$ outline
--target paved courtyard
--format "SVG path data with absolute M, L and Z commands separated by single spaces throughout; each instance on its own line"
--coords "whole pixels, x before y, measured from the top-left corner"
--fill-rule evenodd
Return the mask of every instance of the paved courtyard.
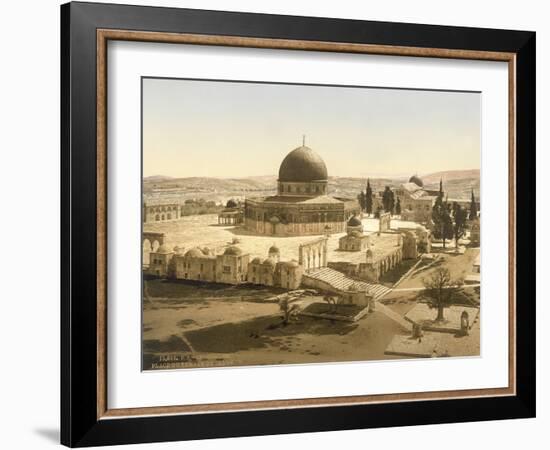
M 448 267 L 454 277 L 469 273 L 480 250 L 468 248 L 464 254 L 445 255 L 437 265 L 407 279 L 394 291 L 388 290 L 377 304 L 377 310 L 353 324 L 304 317 L 283 327 L 278 304 L 260 301 L 278 292 L 262 292 L 273 288 L 261 287 L 257 292 L 249 287 L 204 285 L 194 286 L 161 280 L 146 280 L 143 316 L 144 368 L 163 368 L 302 363 L 386 359 L 416 356 L 472 355 L 479 354 L 479 324 L 476 320 L 470 336 L 458 339 L 452 333 L 426 333 L 423 342 L 410 340 L 411 324 L 403 317 L 417 306 L 417 293 L 422 287 L 422 279 L 438 266 Z M 164 233 L 166 245 L 170 248 L 177 246 L 187 249 L 205 246 L 219 252 L 238 238 L 241 249 L 253 256 L 265 257 L 273 243 L 279 247 L 282 260 L 298 259 L 299 244 L 316 239 L 316 236 L 293 237 L 253 236 L 241 227 L 218 225 L 216 214 L 184 217 L 180 221 L 144 224 L 144 231 Z M 364 258 L 364 252 L 343 252 L 338 250 L 338 241 L 345 233 L 329 235 L 328 246 L 328 261 L 355 260 Z M 377 235 L 378 219 L 363 219 L 363 227 L 380 249 L 397 244 L 394 234 Z M 392 220 L 392 230 L 399 227 L 414 228 L 415 223 Z M 302 308 L 312 302 L 323 302 L 322 297 L 301 298 Z M 172 358 L 169 367 L 163 363 L 161 356 Z
M 280 248 L 282 260 L 298 259 L 298 249 L 300 244 L 314 240 L 317 236 L 278 237 L 272 236 L 259 236 L 250 234 L 242 227 L 218 225 L 216 214 L 183 217 L 181 220 L 170 222 L 148 223 L 144 224 L 144 231 L 165 233 L 166 243 L 170 249 L 177 245 L 188 249 L 198 246 L 207 246 L 219 252 L 235 239 L 240 240 L 239 245 L 243 251 L 250 253 L 252 257 L 266 257 L 270 247 L 275 244 Z M 346 252 L 338 250 L 339 240 L 345 233 L 331 234 L 328 241 L 329 261 L 344 261 L 357 262 L 364 259 L 364 252 Z M 378 226 L 378 220 L 367 218 L 362 221 L 366 233 L 372 233 L 374 246 L 380 250 L 397 245 L 395 236 L 389 234 L 377 236 Z M 413 222 L 406 222 L 392 219 L 392 228 L 415 226 Z

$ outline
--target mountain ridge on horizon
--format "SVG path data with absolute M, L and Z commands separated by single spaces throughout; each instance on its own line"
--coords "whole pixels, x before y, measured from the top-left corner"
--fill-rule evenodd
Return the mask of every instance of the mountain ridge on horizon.
M 276 179 L 278 175 L 255 175 L 239 177 L 196 176 L 178 177 L 157 174 L 143 177 L 143 182 L 149 182 L 171 180 L 173 181 L 199 179 L 228 180 L 272 179 Z M 480 169 L 457 169 L 455 170 L 439 171 L 431 173 L 419 175 L 421 179 L 429 184 L 437 181 L 441 178 L 448 181 L 456 179 L 480 177 Z M 376 174 L 372 175 L 368 175 L 361 176 L 339 176 L 337 175 L 329 176 L 329 179 L 360 179 L 365 180 L 369 178 L 374 179 L 401 180 L 407 178 L 407 175 Z
M 143 178 L 143 192 L 145 197 L 170 197 L 182 199 L 199 198 L 217 201 L 226 201 L 230 198 L 243 198 L 253 196 L 263 196 L 272 195 L 276 192 L 277 180 L 277 175 L 250 176 L 239 178 L 197 177 L 188 177 L 178 178 L 156 175 Z M 469 198 L 472 190 L 479 192 L 480 181 L 478 168 L 468 170 L 461 170 L 441 171 L 421 176 L 425 187 L 429 189 L 437 189 L 440 179 L 443 179 L 444 187 L 450 198 Z M 374 192 L 379 192 L 386 186 L 396 187 L 409 179 L 407 177 L 347 177 L 329 176 L 329 187 L 331 194 L 340 197 L 355 198 L 359 192 L 365 189 L 368 178 Z

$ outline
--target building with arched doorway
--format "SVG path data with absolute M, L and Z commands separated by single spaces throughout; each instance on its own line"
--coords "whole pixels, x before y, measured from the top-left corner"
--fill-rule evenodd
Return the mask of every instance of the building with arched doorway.
M 162 222 L 178 220 L 181 216 L 181 207 L 178 202 L 162 203 L 156 203 L 150 199 L 147 203 L 143 202 L 143 222 L 145 223 Z
M 226 207 L 218 214 L 218 225 L 238 225 L 243 223 L 244 217 L 244 212 L 242 206 L 238 204 L 235 200 L 231 199 L 226 203 Z
M 289 153 L 281 163 L 278 176 L 277 195 L 272 196 L 246 199 L 244 212 L 245 226 L 248 230 L 261 235 L 286 236 L 315 235 L 337 233 L 345 231 L 347 220 L 354 215 L 360 213 L 360 207 L 358 201 L 354 199 L 339 198 L 330 196 L 328 190 L 328 173 L 326 165 L 320 156 L 309 147 L 302 145 Z

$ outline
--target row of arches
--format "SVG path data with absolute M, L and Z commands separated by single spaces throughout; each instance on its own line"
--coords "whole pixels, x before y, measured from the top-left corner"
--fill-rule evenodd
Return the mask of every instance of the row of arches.
M 160 246 L 164 243 L 164 233 L 144 232 L 142 238 L 142 265 L 148 267 L 150 264 L 150 254 L 157 251 Z
M 379 262 L 380 268 L 380 275 L 382 275 L 388 271 L 391 270 L 400 263 L 402 259 L 401 257 L 401 253 L 402 252 L 398 251 L 396 252 L 391 254 L 386 257 Z
M 327 238 L 323 238 L 307 244 L 300 245 L 299 250 L 299 262 L 303 267 L 305 271 L 307 271 L 318 268 L 327 267 Z
M 167 215 L 163 214 L 156 214 L 155 217 L 155 221 L 159 221 L 170 220 L 172 219 L 172 214 L 170 213 L 165 214 Z
M 176 211 L 177 213 L 178 207 L 176 206 L 158 206 L 156 207 L 150 207 L 148 211 L 149 211 L 150 214 L 166 212 L 171 211 Z

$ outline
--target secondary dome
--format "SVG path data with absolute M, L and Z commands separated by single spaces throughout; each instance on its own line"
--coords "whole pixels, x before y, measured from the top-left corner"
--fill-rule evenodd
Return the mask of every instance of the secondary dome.
M 353 227 L 357 226 L 361 226 L 362 224 L 359 218 L 358 219 L 355 215 L 351 217 L 347 223 L 348 226 L 352 226 Z
M 189 250 L 188 250 L 185 255 L 187 257 L 203 257 L 204 255 L 204 254 L 201 249 L 197 248 L 193 248 Z
M 302 146 L 293 150 L 285 157 L 280 166 L 279 173 L 279 181 L 288 182 L 300 182 L 323 181 L 328 180 L 328 174 L 326 166 L 324 162 L 320 156 L 310 148 L 306 146 Z
M 280 251 L 278 247 L 274 244 L 269 248 L 268 254 L 269 252 L 269 254 L 276 253 L 280 253 Z
M 161 244 L 163 245 L 160 245 L 156 252 L 157 253 L 171 253 L 171 252 L 165 244 Z
M 413 175 L 409 180 L 410 183 L 414 183 L 415 184 L 419 187 L 423 187 L 423 182 L 417 175 Z
M 299 266 L 299 263 L 297 261 L 293 260 L 289 261 L 283 262 L 283 265 L 289 268 L 295 268 Z
M 234 246 L 231 246 L 227 247 L 224 253 L 224 255 L 227 255 L 238 256 L 242 254 L 242 252 L 238 247 Z

